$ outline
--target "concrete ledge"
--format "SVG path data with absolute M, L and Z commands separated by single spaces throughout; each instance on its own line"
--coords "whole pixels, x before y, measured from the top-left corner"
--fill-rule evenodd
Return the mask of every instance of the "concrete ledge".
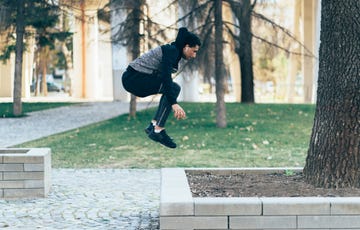
M 341 197 L 337 198 L 328 198 L 331 204 L 331 215 L 360 215 L 360 197 Z
M 296 221 L 297 217 L 295 216 L 238 216 L 236 217 L 230 216 L 230 229 L 296 229 L 297 225 Z
M 179 215 L 181 216 L 194 215 L 194 208 L 192 196 L 187 180 L 184 169 L 167 169 L 165 168 L 161 170 L 161 191 L 160 214 L 162 216 L 168 216 Z
M 193 216 L 172 216 L 174 217 L 166 216 L 167 217 L 162 216 L 161 218 L 160 216 L 160 221 L 161 229 L 169 229 L 167 230 L 174 229 L 227 229 L 228 219 L 226 216 L 215 217 L 211 216 L 208 217 L 206 216 L 197 217 Z
M 277 215 L 281 216 L 282 215 L 330 215 L 330 206 L 331 204 L 329 199 L 321 197 L 278 197 L 272 198 L 260 198 L 262 202 L 263 214 L 265 216 L 270 215 L 272 216 Z
M 0 148 L 0 198 L 8 199 L 19 198 L 28 198 L 45 197 L 49 193 L 51 182 L 51 150 L 48 148 L 32 148 L 28 149 L 18 148 Z
M 261 215 L 262 211 L 262 205 L 260 199 L 255 197 L 253 198 L 248 198 L 194 198 L 193 200 L 195 208 L 195 215 L 198 216 L 204 216 L 202 215 L 209 216 L 227 215 L 230 213 L 233 215 Z
M 360 216 L 358 215 L 341 215 L 337 216 L 331 215 L 333 216 L 299 216 L 298 219 L 298 226 L 301 228 L 314 228 L 312 229 L 322 228 L 335 229 L 333 228 L 344 229 L 360 229 Z
M 271 173 L 276 172 L 281 173 L 287 170 L 303 170 L 300 168 L 263 168 L 201 169 L 166 168 L 161 170 L 161 188 L 160 211 L 160 229 L 247 229 L 262 230 L 271 229 L 302 230 L 311 229 L 324 230 L 335 229 L 333 230 L 347 229 L 360 230 L 360 197 L 341 197 L 337 198 L 317 197 L 245 197 L 229 198 L 225 197 L 215 198 L 210 197 L 204 198 L 193 198 L 190 189 L 185 172 L 188 171 L 194 174 L 212 173 L 215 174 L 228 175 L 236 173 Z

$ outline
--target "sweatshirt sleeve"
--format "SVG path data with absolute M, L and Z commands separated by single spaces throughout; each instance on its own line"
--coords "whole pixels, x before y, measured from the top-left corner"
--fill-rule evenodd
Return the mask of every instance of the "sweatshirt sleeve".
M 177 66 L 178 59 L 179 53 L 178 49 L 174 46 L 170 45 L 164 45 L 166 46 L 162 46 L 163 56 L 162 55 L 161 68 L 161 73 L 163 81 L 163 86 L 164 94 L 167 98 L 170 104 L 172 105 L 177 103 L 177 95 L 171 90 L 171 86 L 173 82 L 171 75 L 175 66 Z

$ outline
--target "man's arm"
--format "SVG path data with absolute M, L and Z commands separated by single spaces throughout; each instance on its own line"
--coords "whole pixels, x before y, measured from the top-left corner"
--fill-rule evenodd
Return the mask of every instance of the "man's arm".
M 173 82 L 171 75 L 172 74 L 173 66 L 175 66 L 177 59 L 179 55 L 179 51 L 177 50 L 175 46 L 167 45 L 163 46 L 162 45 L 163 57 L 162 55 L 161 69 L 161 73 L 163 80 L 163 86 L 164 94 L 167 98 L 170 104 L 173 105 L 173 104 L 177 104 L 177 95 L 174 95 L 174 94 L 171 89 L 171 86 Z

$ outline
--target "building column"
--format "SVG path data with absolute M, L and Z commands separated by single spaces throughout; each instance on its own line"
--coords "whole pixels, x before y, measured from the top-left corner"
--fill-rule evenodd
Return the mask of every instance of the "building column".
M 184 101 L 190 102 L 194 102 L 199 101 L 199 83 L 200 81 L 198 71 L 182 71 L 176 78 L 176 82 L 180 84 L 181 86 L 181 91 L 179 96 L 179 100 Z M 186 13 L 184 7 L 186 7 L 180 0 L 178 3 L 178 18 L 179 18 L 183 17 Z M 183 22 L 179 22 L 178 24 L 178 28 L 185 27 L 187 27 L 189 31 L 190 30 L 191 30 L 192 25 L 191 23 Z M 177 19 L 173 18 L 174 22 Z M 183 65 L 185 63 L 179 63 Z
M 126 47 L 120 44 L 120 42 L 113 41 L 120 28 L 119 27 L 120 24 L 125 21 L 127 13 L 123 8 L 119 7 L 112 1 L 110 6 L 111 10 L 111 34 L 112 40 L 111 44 L 112 54 L 112 64 L 113 86 L 113 92 L 114 100 L 123 101 L 129 101 L 130 95 L 124 88 L 122 84 L 121 78 L 126 69 L 129 62 L 128 52 Z
M 315 64 L 313 55 L 315 48 L 315 23 L 316 1 L 312 0 L 302 0 L 303 26 L 303 43 L 307 49 L 303 48 L 302 50 L 303 56 L 302 60 L 303 64 L 302 66 L 302 70 L 304 77 L 304 103 L 311 103 L 313 100 L 313 92 L 314 72 L 314 68 Z
M 31 37 L 26 40 L 27 48 L 23 54 L 22 78 L 22 97 L 29 98 L 30 96 L 30 86 L 32 81 L 33 71 L 33 63 L 34 49 L 35 39 Z M 15 61 L 15 54 L 11 54 L 10 58 L 5 63 L 1 62 L 0 63 L 0 97 L 13 97 L 14 83 Z M 0 36 L 0 44 L 6 44 L 4 36 Z
M 296 84 L 296 78 L 300 67 L 299 65 L 300 59 L 298 55 L 290 53 L 289 62 L 290 64 L 288 73 L 287 90 L 287 100 L 290 104 L 291 103 L 295 102 Z M 293 25 L 293 33 L 296 39 L 300 41 L 300 32 L 301 4 L 301 0 L 294 0 L 294 4 Z M 299 44 L 296 44 L 293 50 L 293 52 L 299 53 L 301 52 Z
M 97 1 L 93 2 L 81 1 L 79 7 L 80 11 L 77 13 L 77 17 L 75 21 L 74 36 L 73 34 L 74 63 L 73 76 L 71 77 L 72 91 L 72 97 L 100 100 L 98 99 L 113 99 L 113 91 L 111 53 L 110 32 L 100 34 L 99 29 L 102 25 L 104 29 L 110 25 L 101 24 L 97 16 L 97 10 L 101 7 Z
M 191 72 L 189 71 L 182 71 L 177 78 L 173 79 L 180 85 L 181 85 L 181 89 L 179 97 L 179 100 L 184 101 L 191 102 L 195 102 L 199 101 L 199 75 L 197 70 Z
M 83 57 L 85 62 L 83 67 L 85 72 L 84 81 L 84 90 L 83 94 L 85 98 L 95 99 L 101 97 L 102 84 L 101 81 L 98 81 L 100 72 L 99 71 L 100 57 L 101 61 L 106 61 L 106 58 L 100 56 L 99 49 L 99 34 L 98 19 L 96 11 L 86 10 L 85 17 L 89 19 L 85 23 L 85 29 L 81 32 L 85 34 L 85 39 L 83 36 L 83 42 L 85 45 L 81 48 L 86 50 L 83 53 Z
M 4 63 L 1 60 L 0 65 L 0 97 L 12 97 L 13 93 L 14 72 L 14 55 L 11 55 L 11 58 Z M 3 49 L 3 45 L 6 44 L 5 35 L 0 35 L 0 49 Z
M 83 85 L 85 84 L 83 78 L 85 75 L 83 66 L 85 63 L 83 59 L 83 54 L 84 50 L 83 46 L 82 35 L 83 34 L 82 29 L 84 29 L 84 25 L 82 25 L 82 21 L 80 20 L 78 14 L 75 20 L 73 39 L 73 61 L 74 65 L 73 72 L 73 76 L 71 76 L 71 95 L 76 98 L 81 98 L 86 97 L 85 86 L 83 89 Z
M 231 77 L 231 81 L 233 92 L 232 92 L 234 96 L 236 102 L 241 102 L 241 73 L 239 57 L 231 46 L 234 46 L 234 44 L 230 45 L 225 45 L 224 48 L 224 61 L 228 68 L 229 68 L 229 72 Z M 225 21 L 227 21 L 231 22 L 235 24 L 232 10 L 229 4 L 224 2 L 223 7 L 223 16 Z M 232 31 L 237 31 L 237 27 L 236 29 L 235 26 L 232 26 Z M 224 39 L 230 41 L 232 41 L 230 37 L 226 38 Z M 225 33 L 224 34 L 225 36 L 229 36 Z M 227 80 L 227 75 L 226 78 Z
M 316 57 L 314 61 L 315 61 L 314 73 L 313 88 L 313 94 L 312 98 L 314 103 L 316 102 L 317 90 L 318 75 L 319 67 L 319 52 L 320 44 L 321 18 L 321 0 L 317 0 L 315 1 L 316 11 L 316 23 L 315 32 L 315 49 L 314 53 Z
M 27 46 L 26 52 L 24 52 L 23 57 L 22 78 L 22 97 L 29 98 L 31 97 L 30 85 L 32 84 L 33 76 L 34 61 L 35 43 L 35 39 L 34 37 L 30 37 L 26 42 Z

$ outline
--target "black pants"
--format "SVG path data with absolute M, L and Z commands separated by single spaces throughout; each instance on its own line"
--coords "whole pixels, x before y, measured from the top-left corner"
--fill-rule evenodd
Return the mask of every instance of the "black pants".
M 162 84 L 162 80 L 160 76 L 156 74 L 147 74 L 139 72 L 135 70 L 129 66 L 122 76 L 122 82 L 125 89 L 136 96 L 141 97 L 145 97 L 151 95 L 159 94 L 163 94 L 161 97 L 159 105 L 156 113 L 153 119 L 157 121 L 157 125 L 161 127 L 165 127 L 166 122 L 172 109 L 171 106 L 166 97 L 163 93 Z M 173 82 L 171 86 L 171 95 L 176 95 L 176 97 L 179 95 L 181 88 L 177 83 Z

